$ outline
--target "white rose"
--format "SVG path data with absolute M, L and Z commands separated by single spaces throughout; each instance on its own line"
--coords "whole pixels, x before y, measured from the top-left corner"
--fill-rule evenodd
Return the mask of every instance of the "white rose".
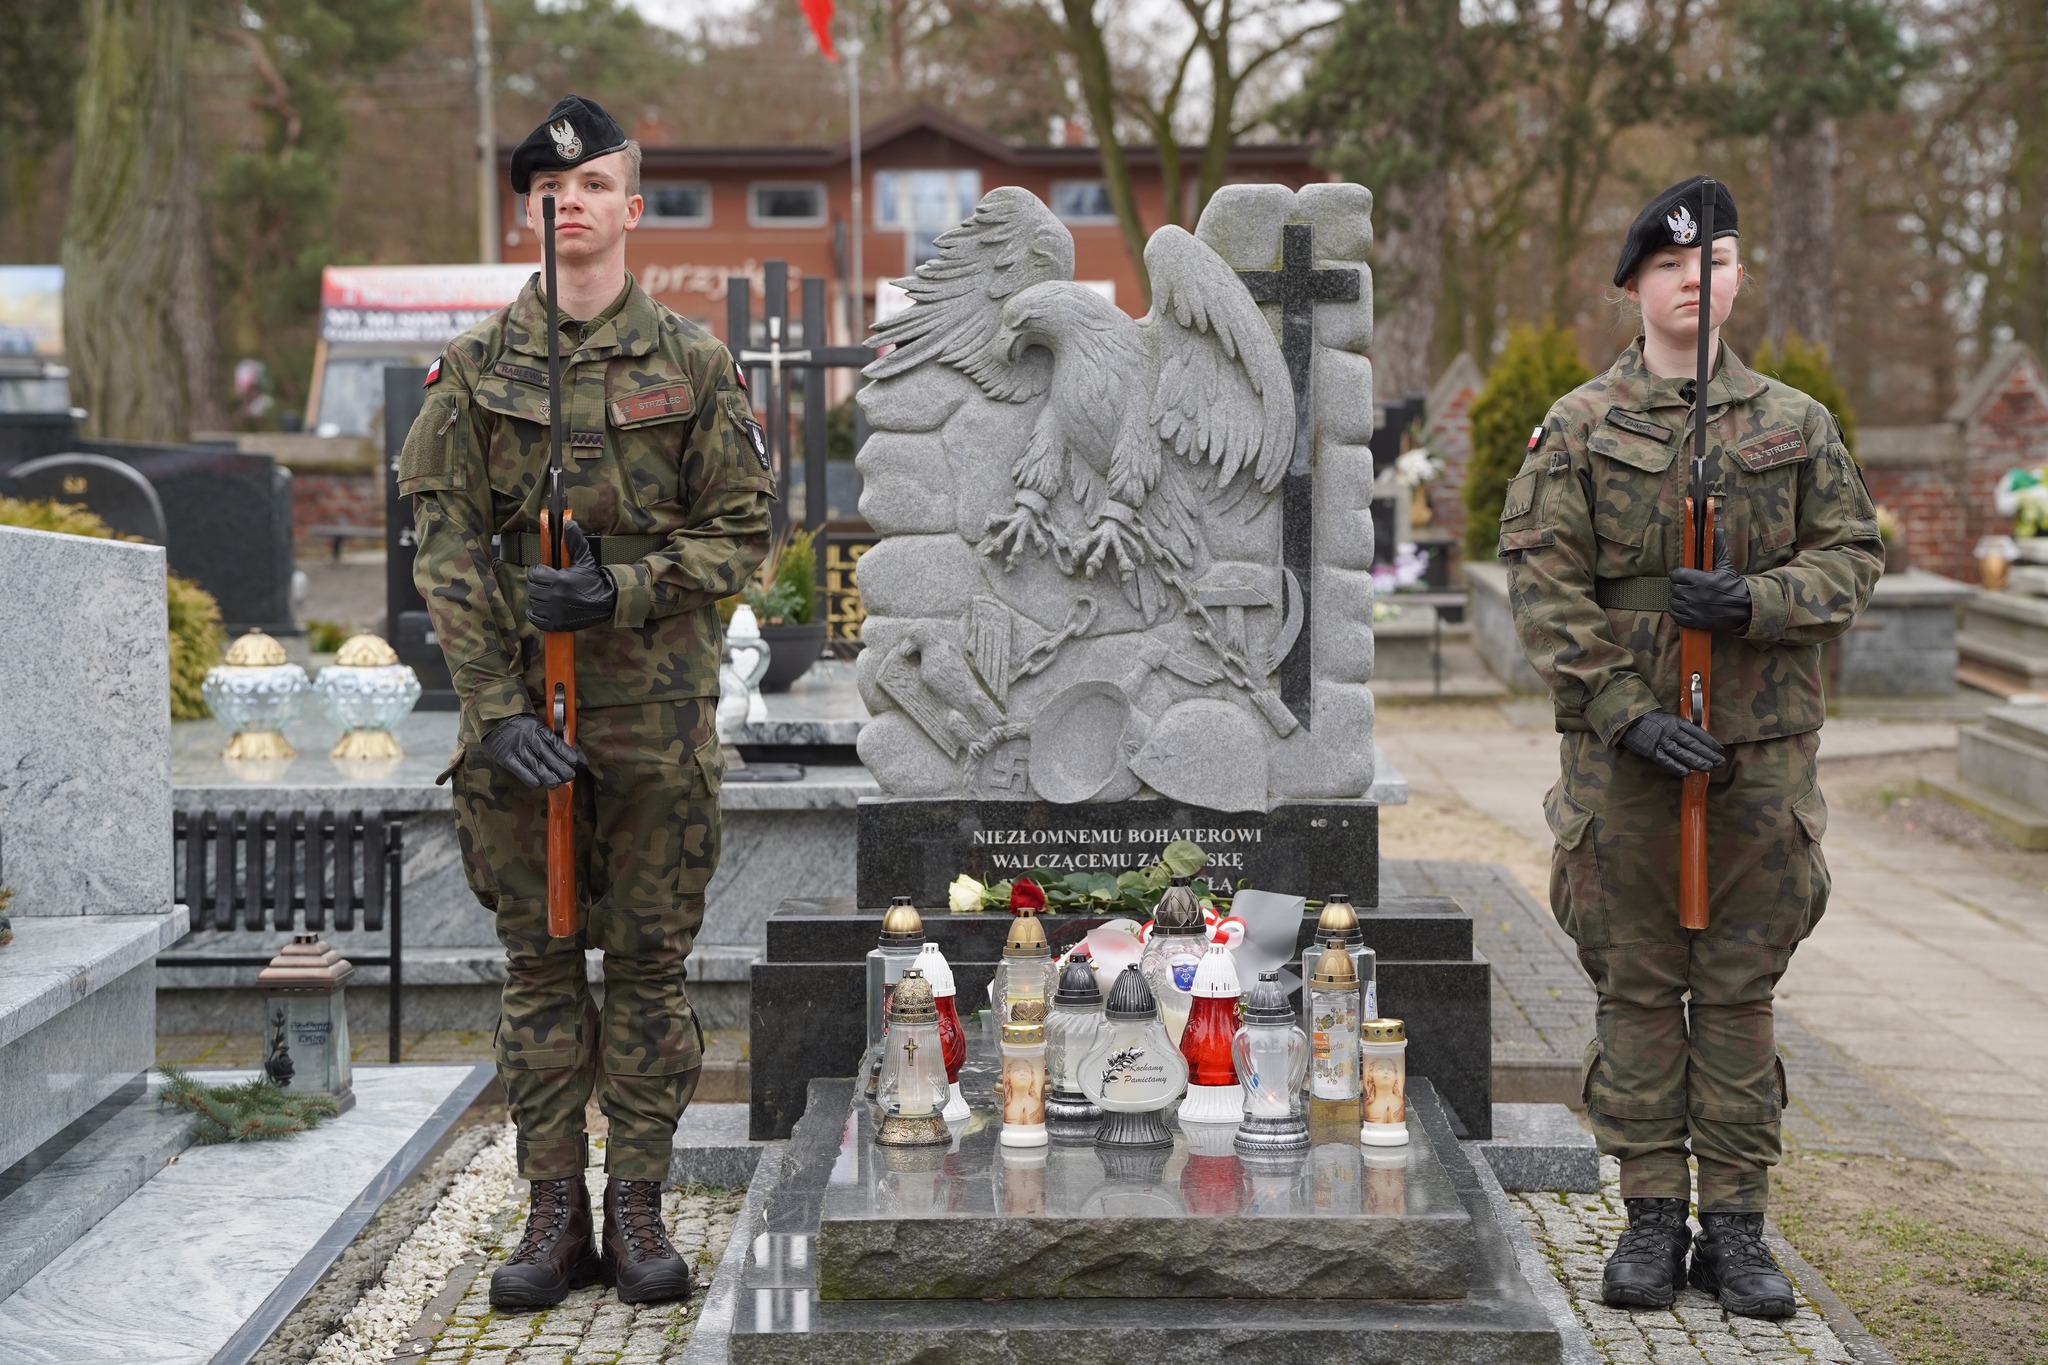
M 950 908 L 954 914 L 980 913 L 984 886 L 963 873 L 949 886 L 948 899 Z

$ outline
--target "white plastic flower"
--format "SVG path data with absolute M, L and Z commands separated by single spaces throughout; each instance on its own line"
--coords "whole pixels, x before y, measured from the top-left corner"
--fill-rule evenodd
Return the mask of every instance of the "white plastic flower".
M 1442 466 L 1426 448 L 1417 447 L 1401 454 L 1397 459 L 1394 466 L 1395 475 L 1402 486 L 1410 489 L 1431 482 L 1441 474 Z

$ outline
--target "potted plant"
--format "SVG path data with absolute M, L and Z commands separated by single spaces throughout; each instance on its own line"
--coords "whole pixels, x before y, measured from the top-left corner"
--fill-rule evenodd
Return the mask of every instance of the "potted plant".
M 754 580 L 744 590 L 740 598 L 754 611 L 772 655 L 769 668 L 760 685 L 763 692 L 786 692 L 822 655 L 827 624 L 818 618 L 815 542 L 810 531 L 792 527 L 775 543 Z

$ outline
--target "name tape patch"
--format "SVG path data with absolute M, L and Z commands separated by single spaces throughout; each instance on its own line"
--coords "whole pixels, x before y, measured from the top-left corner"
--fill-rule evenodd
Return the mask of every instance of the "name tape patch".
M 1768 433 L 1756 441 L 1740 448 L 1738 455 L 1742 462 L 1752 470 L 1761 470 L 1802 459 L 1806 452 L 1802 436 L 1796 429 L 1787 428 Z
M 1605 423 L 1631 433 L 1668 443 L 1674 434 L 1672 430 L 1640 416 L 1615 408 L 1609 408 L 1603 419 Z
M 523 366 L 511 361 L 502 359 L 493 364 L 493 373 L 500 377 L 543 387 L 547 385 L 547 375 L 545 371 L 533 367 Z
M 663 417 L 687 416 L 695 406 L 687 383 L 677 383 L 615 399 L 610 405 L 613 424 L 621 426 Z

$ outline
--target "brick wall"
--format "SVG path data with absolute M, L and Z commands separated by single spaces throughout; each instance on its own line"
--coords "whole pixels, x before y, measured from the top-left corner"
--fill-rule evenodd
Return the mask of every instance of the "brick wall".
M 1946 461 L 1915 464 L 1865 462 L 1864 475 L 1874 501 L 1890 510 L 1899 520 L 1912 567 L 1972 582 L 1977 577 L 1971 550 L 1975 539 L 1969 535 L 1957 464 Z
M 386 519 L 382 483 L 376 474 L 344 474 L 295 471 L 293 478 L 293 516 L 295 553 L 306 556 L 329 554 L 332 541 L 308 537 L 308 529 L 317 525 L 353 525 L 382 528 Z

